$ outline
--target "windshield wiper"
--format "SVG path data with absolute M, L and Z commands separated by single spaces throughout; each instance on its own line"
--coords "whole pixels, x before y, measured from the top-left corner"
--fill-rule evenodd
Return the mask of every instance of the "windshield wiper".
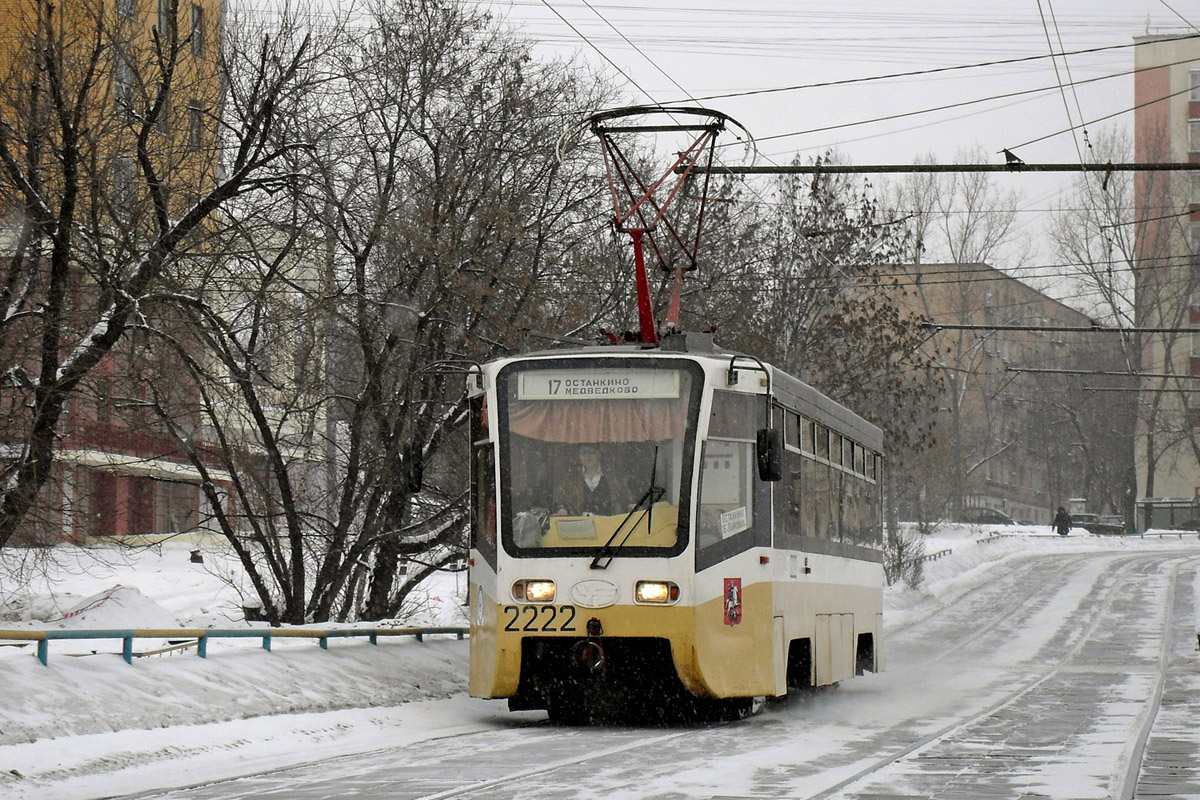
M 652 532 L 652 507 L 665 493 L 665 488 L 656 486 L 656 479 L 658 446 L 655 445 L 652 467 L 649 485 L 637 502 L 618 526 L 596 555 L 590 565 L 590 569 L 606 569 L 619 551 L 626 543 L 636 527 L 637 522 L 625 528 L 645 503 L 645 512 L 643 516 L 646 520 L 648 533 Z M 620 542 L 614 546 L 613 543 L 622 530 L 626 530 L 625 535 Z M 607 559 L 601 564 L 602 559 Z M 638 522 L 642 521 L 640 516 Z

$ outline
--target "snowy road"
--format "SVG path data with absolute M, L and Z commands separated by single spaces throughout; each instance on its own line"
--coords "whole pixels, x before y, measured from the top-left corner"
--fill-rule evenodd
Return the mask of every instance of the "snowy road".
M 1042 551 L 1003 562 L 984 583 L 971 584 L 898 617 L 888 630 L 887 671 L 768 707 L 763 715 L 738 723 L 713 728 L 579 729 L 550 726 L 539 713 L 495 718 L 495 704 L 456 705 L 453 712 L 491 721 L 480 731 L 349 757 L 324 759 L 318 750 L 306 766 L 139 797 L 224 799 L 272 796 L 295 798 L 597 798 L 840 797 L 1055 798 L 1200 797 L 1200 736 L 1192 728 L 1200 703 L 1200 661 L 1196 649 L 1196 575 L 1200 554 L 1194 545 L 1090 552 Z

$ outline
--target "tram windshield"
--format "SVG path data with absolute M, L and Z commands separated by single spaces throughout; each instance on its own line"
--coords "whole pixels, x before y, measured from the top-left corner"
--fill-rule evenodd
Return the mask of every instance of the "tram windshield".
M 697 365 L 677 360 L 631 359 L 627 361 L 574 360 L 540 361 L 514 365 L 501 372 L 502 480 L 503 536 L 510 552 L 545 555 L 548 548 L 563 555 L 616 548 L 624 555 L 653 554 L 683 546 L 701 374 Z

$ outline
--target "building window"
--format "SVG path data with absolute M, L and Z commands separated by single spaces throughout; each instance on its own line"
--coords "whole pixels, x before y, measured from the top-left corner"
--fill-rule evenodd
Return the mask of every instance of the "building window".
M 116 10 L 119 15 L 126 18 L 133 18 L 136 14 L 136 0 L 116 0 Z
M 1188 139 L 1190 152 L 1200 152 L 1200 119 L 1188 119 Z
M 1190 70 L 1188 74 L 1189 76 L 1189 100 L 1193 102 L 1200 102 L 1200 70 Z
M 156 88 L 157 96 L 162 99 L 162 106 L 160 110 L 157 122 L 157 126 L 160 133 L 165 136 L 169 133 L 169 105 L 165 93 L 165 87 L 163 83 L 159 82 Z
M 202 6 L 198 4 L 193 4 L 191 8 L 191 31 L 190 35 L 192 51 L 195 56 L 203 56 L 205 47 L 204 32 L 204 10 Z
M 113 192 L 112 202 L 117 213 L 127 218 L 133 202 L 134 161 L 132 157 L 120 155 L 113 158 L 112 186 Z
M 132 113 L 134 100 L 135 83 L 133 67 L 128 56 L 120 52 L 116 52 L 113 75 L 114 85 L 113 93 L 116 109 L 126 114 Z
M 188 139 L 189 147 L 193 150 L 197 150 L 201 147 L 203 127 L 203 115 L 202 110 L 199 105 L 194 103 L 188 106 Z
M 198 503 L 199 491 L 197 485 L 178 482 L 156 480 L 154 483 L 156 492 L 154 533 L 178 533 L 194 529 L 198 523 Z
M 164 39 L 169 39 L 173 37 L 175 27 L 173 10 L 175 9 L 174 0 L 158 0 L 157 28 L 160 36 Z

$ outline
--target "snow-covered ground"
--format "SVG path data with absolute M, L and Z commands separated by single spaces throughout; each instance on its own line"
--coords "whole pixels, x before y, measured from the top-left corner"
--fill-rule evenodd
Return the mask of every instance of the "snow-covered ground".
M 48 667 L 37 662 L 32 644 L 0 648 L 0 798 L 88 798 L 118 795 L 261 771 L 301 762 L 317 747 L 324 758 L 486 729 L 511 716 L 503 703 L 466 698 L 467 643 L 450 637 L 430 637 L 421 643 L 409 638 L 383 639 L 374 647 L 364 639 L 333 639 L 325 651 L 311 640 L 275 640 L 269 653 L 254 638 L 210 641 L 206 660 L 187 649 L 123 662 L 118 641 L 51 641 Z M 203 544 L 204 564 L 192 563 L 188 555 L 197 545 L 176 542 L 145 550 L 61 548 L 40 554 L 46 561 L 17 570 L 25 577 L 14 580 L 12 562 L 0 574 L 0 628 L 243 627 L 238 571 L 233 564 Z M 1176 537 L 1123 539 L 1074 535 L 1064 541 L 1042 527 L 945 526 L 928 538 L 927 553 L 950 552 L 925 564 L 925 581 L 919 589 L 892 586 L 885 595 L 887 625 L 902 628 L 925 618 L 991 578 L 997 567 L 1032 550 L 1076 551 L 1150 547 L 1181 543 Z M 466 625 L 461 603 L 466 575 L 442 574 L 428 584 L 404 625 Z M 138 641 L 139 651 L 155 644 Z

